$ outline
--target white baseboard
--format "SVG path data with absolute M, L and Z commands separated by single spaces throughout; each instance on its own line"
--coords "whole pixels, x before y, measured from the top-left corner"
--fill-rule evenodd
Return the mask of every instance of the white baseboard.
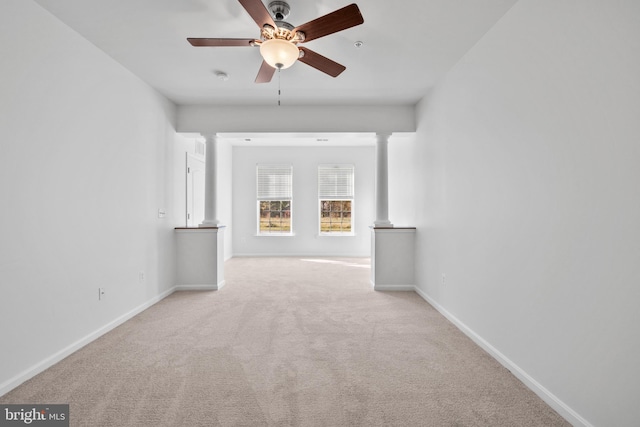
M 175 291 L 215 291 L 220 289 L 224 286 L 226 282 L 224 280 L 217 284 L 184 284 L 175 286 Z
M 415 291 L 415 285 L 399 284 L 375 284 L 372 280 L 371 282 L 372 286 L 375 291 Z
M 534 379 L 518 366 L 448 311 L 419 288 L 415 285 L 414 290 L 419 295 L 459 329 L 507 369 L 537 395 L 571 424 L 575 426 L 593 427 L 593 425 L 586 420 Z
M 176 288 L 171 288 L 128 312 L 122 315 L 100 328 L 68 346 L 17 375 L 1 384 L 0 385 L 0 396 L 4 395 L 21 384 L 47 369 L 98 338 L 165 298 L 174 292 Z

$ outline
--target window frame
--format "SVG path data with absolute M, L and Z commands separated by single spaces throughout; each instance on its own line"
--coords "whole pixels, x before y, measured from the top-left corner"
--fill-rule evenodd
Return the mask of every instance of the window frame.
M 256 166 L 256 236 L 290 236 L 294 235 L 293 224 L 293 166 L 290 164 L 257 163 Z M 262 203 L 269 203 L 269 219 L 272 212 L 287 213 L 288 223 L 289 227 L 288 231 L 270 231 L 262 229 Z M 262 182 L 269 174 L 270 169 L 272 182 L 268 183 Z M 281 208 L 272 210 L 273 203 L 279 203 Z M 281 181 L 283 177 L 288 183 L 284 187 Z M 285 210 L 282 204 L 287 202 L 288 206 Z M 288 169 L 288 173 L 284 174 L 283 171 Z M 280 215 L 280 223 L 283 217 Z
M 355 236 L 355 165 L 351 164 L 320 164 L 317 168 L 318 191 L 317 224 L 319 236 L 337 237 L 344 236 Z M 333 213 L 333 205 L 338 202 L 350 202 L 349 220 L 350 224 L 350 231 L 323 231 L 322 226 L 323 213 L 327 212 L 323 207 L 323 203 L 329 203 L 331 207 L 329 214 Z M 346 168 L 350 170 L 348 180 L 350 181 L 348 187 L 343 183 L 338 182 L 341 177 L 335 177 L 336 182 L 334 191 L 329 190 L 326 185 L 321 182 L 322 176 L 327 177 L 326 172 L 321 172 L 321 169 L 330 170 L 332 169 L 343 170 L 338 173 L 342 174 Z M 344 223 L 344 211 L 342 207 L 340 211 L 341 224 Z

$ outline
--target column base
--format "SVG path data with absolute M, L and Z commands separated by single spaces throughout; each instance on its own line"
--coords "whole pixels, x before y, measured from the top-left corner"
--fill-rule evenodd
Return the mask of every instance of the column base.
M 206 220 L 197 226 L 201 228 L 206 227 L 216 227 L 220 225 L 220 221 L 216 219 L 212 220 Z

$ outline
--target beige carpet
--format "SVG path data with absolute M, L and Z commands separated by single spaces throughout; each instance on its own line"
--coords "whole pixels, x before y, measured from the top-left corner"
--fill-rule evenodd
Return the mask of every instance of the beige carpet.
M 226 263 L 226 286 L 218 292 L 177 292 L 1 398 L 0 403 L 70 403 L 71 426 L 527 426 L 559 426 L 568 424 L 525 386 L 413 292 L 374 292 L 369 285 L 369 259 L 234 258 Z

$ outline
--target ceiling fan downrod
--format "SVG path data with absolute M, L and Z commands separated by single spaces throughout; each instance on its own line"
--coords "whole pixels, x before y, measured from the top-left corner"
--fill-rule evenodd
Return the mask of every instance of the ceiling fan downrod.
M 275 0 L 269 3 L 268 8 L 270 10 L 273 17 L 275 21 L 284 21 L 288 16 L 290 12 L 290 8 L 289 4 L 284 1 Z

